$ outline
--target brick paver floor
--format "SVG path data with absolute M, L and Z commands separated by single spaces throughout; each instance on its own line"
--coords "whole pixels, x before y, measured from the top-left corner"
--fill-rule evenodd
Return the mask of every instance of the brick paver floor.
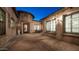
M 77 51 L 79 50 L 79 46 L 76 46 L 76 45 L 65 42 L 56 40 L 47 36 L 42 35 L 42 33 L 34 33 L 30 34 L 24 34 L 16 39 L 15 37 L 16 41 L 15 42 L 7 47 L 9 51 L 71 51 L 76 50 L 74 51 L 78 50 Z

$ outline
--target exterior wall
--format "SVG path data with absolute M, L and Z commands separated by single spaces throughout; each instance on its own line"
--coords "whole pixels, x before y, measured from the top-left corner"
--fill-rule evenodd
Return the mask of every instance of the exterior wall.
M 42 25 L 41 22 L 36 21 L 32 21 L 31 23 L 32 25 L 31 29 L 32 33 L 37 31 L 34 30 L 34 26 L 35 24 L 39 25 L 40 29 L 40 33 L 42 29 Z
M 24 26 L 26 23 L 27 27 L 27 32 L 31 33 L 32 32 L 31 29 L 32 24 L 31 24 L 33 16 L 32 18 L 32 15 L 29 13 L 19 11 L 18 13 L 19 15 L 18 19 L 20 24 L 20 27 L 21 31 L 20 29 L 22 35 L 24 32 Z
M 16 24 L 17 18 L 13 9 L 9 7 L 2 7 L 2 8 L 6 14 L 6 34 L 2 36 L 0 36 L 0 47 L 1 47 L 12 38 L 16 35 Z M 12 29 L 10 26 L 11 24 L 10 23 L 12 17 L 15 23 L 15 25 Z
M 52 36 L 54 35 L 54 37 L 56 37 L 56 39 L 58 39 L 58 40 L 62 40 L 67 42 L 74 43 L 79 45 L 79 35 L 76 34 L 69 34 L 64 32 L 64 23 L 63 23 L 63 17 L 64 15 L 67 15 L 72 13 L 77 12 L 79 11 L 79 8 L 78 7 L 74 7 L 74 8 L 64 8 L 63 9 L 55 13 L 55 14 L 53 14 L 47 17 L 47 18 L 43 19 L 42 23 L 43 23 L 43 26 L 44 26 L 44 33 L 46 30 L 45 30 L 45 26 L 44 26 L 45 21 L 50 20 L 50 19 L 55 17 L 56 18 L 56 33 L 52 33 L 53 35 Z M 55 34 L 55 35 L 54 35 Z
M 24 22 L 27 23 L 31 21 L 32 21 L 32 16 L 28 13 L 23 12 L 19 12 L 20 16 L 20 18 L 19 19 Z

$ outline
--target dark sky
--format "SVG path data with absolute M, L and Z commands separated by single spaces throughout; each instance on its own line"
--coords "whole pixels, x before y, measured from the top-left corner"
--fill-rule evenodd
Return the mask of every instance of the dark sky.
M 51 14 L 52 13 L 53 13 L 61 9 L 63 7 L 16 7 L 16 10 L 19 11 L 24 11 L 32 13 L 35 17 L 33 20 L 37 20 L 38 21 L 43 18 Z

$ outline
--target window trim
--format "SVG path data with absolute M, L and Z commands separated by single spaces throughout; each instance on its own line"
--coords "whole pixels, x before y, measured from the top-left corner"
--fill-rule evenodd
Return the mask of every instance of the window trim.
M 52 31 L 53 33 L 56 32 L 56 19 L 52 19 L 51 21 L 55 21 L 55 31 Z
M 47 28 L 47 22 L 50 22 L 50 20 L 46 21 L 46 25 L 45 23 L 46 27 L 46 32 L 50 32 L 52 31 L 48 31 Z
M 79 13 L 79 11 L 76 11 L 78 12 L 71 13 L 67 15 L 68 14 L 63 15 L 63 32 L 69 34 L 75 34 L 79 35 L 79 33 L 73 32 L 72 33 L 72 23 L 71 25 L 71 32 L 66 32 L 65 29 L 65 25 L 66 21 L 65 23 L 65 17 L 70 15 L 72 19 L 72 16 L 72 15 L 78 13 Z M 71 19 L 71 24 L 72 22 L 72 21 Z

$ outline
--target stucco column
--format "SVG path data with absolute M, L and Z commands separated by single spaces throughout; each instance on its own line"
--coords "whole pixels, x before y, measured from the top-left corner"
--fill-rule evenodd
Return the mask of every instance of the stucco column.
M 42 28 L 43 26 L 43 33 L 46 32 L 46 22 L 44 20 L 43 24 Z
M 32 33 L 32 26 L 33 26 L 31 22 L 30 22 L 29 26 L 30 25 L 29 29 L 30 31 L 28 32 Z
M 6 32 L 5 31 L 6 35 L 10 34 L 8 32 L 9 28 L 8 30 L 8 14 L 6 12 L 6 25 L 5 23 L 6 30 L 5 28 Z
M 62 38 L 63 28 L 62 30 L 63 25 L 61 21 L 59 20 L 58 19 L 56 26 L 56 39 L 61 40 L 62 40 Z
M 23 22 L 21 22 L 21 34 L 23 34 Z

